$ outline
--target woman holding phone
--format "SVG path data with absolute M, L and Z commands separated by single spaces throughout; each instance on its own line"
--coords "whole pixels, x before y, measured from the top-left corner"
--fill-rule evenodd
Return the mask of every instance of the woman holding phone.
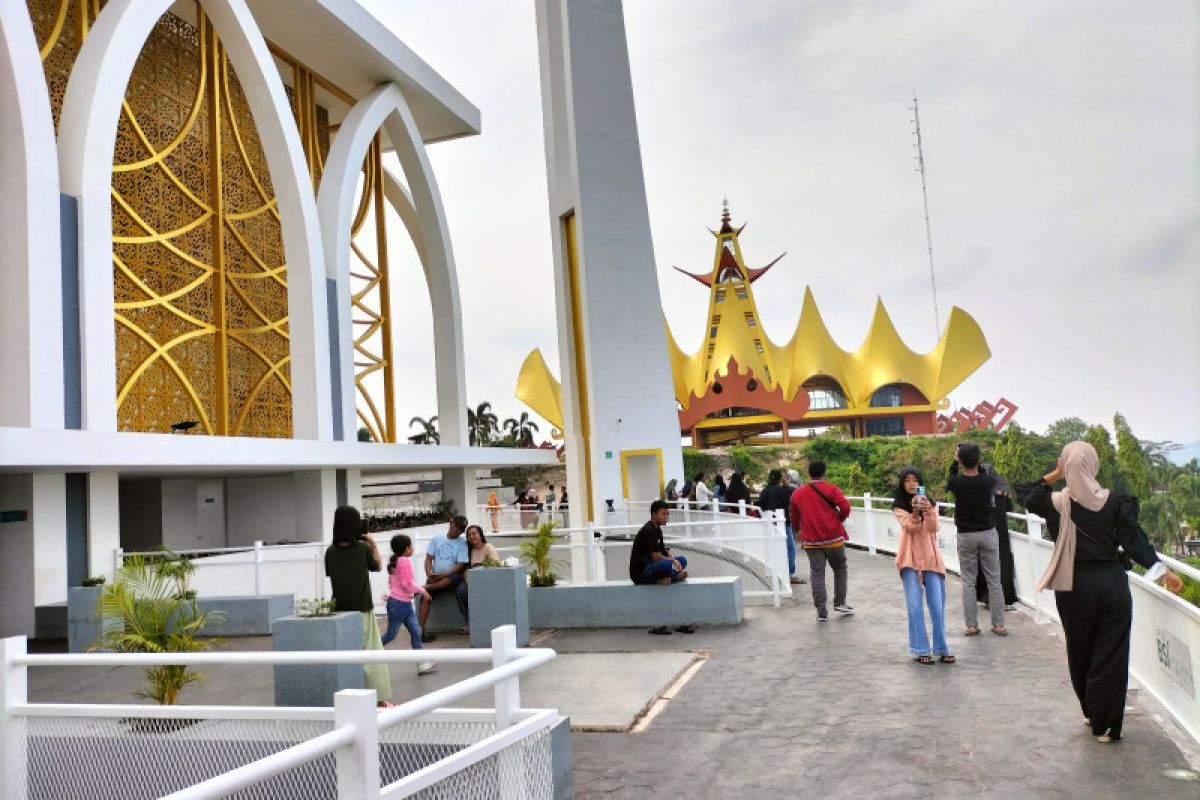
M 901 470 L 892 508 L 900 527 L 899 543 L 895 562 L 900 574 L 905 593 L 908 622 L 908 648 L 915 661 L 924 665 L 932 665 L 937 655 L 944 664 L 953 664 L 957 660 L 950 652 L 946 639 L 945 624 L 945 566 L 937 546 L 938 514 L 936 506 L 927 498 L 920 473 L 912 466 Z M 922 596 L 929 610 L 932 632 L 932 648 L 925 624 Z

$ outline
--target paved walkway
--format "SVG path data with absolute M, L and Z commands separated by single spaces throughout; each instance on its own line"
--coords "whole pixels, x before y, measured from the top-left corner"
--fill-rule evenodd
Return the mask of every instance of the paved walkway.
M 691 797 L 696 798 L 823 797 L 1200 798 L 1200 782 L 1168 777 L 1169 770 L 1189 770 L 1188 758 L 1149 714 L 1146 701 L 1131 689 L 1122 742 L 1098 745 L 1085 727 L 1069 684 L 1060 629 L 1055 625 L 1039 625 L 1023 614 L 1009 614 L 1010 636 L 962 636 L 960 585 L 955 578 L 947 583 L 949 641 L 959 660 L 957 665 L 918 666 L 906 655 L 903 595 L 891 558 L 850 552 L 850 601 L 857 613 L 818 626 L 806 586 L 799 586 L 801 602 L 780 608 L 751 608 L 740 628 L 702 630 L 693 636 L 653 637 L 641 631 L 558 632 L 541 643 L 562 653 L 706 649 L 710 658 L 641 733 L 573 733 L 572 738 L 576 793 L 579 798 Z

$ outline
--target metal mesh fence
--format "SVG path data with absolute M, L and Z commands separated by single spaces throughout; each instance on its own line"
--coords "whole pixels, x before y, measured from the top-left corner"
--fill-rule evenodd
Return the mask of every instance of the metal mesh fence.
M 331 730 L 332 721 L 183 719 L 17 716 L 13 721 L 12 733 L 26 744 L 25 770 L 18 773 L 24 784 L 16 787 L 16 797 L 34 800 L 136 800 L 161 797 L 280 751 Z M 433 722 L 415 721 L 380 731 L 380 771 L 382 784 L 394 782 L 495 733 L 492 722 Z M 295 800 L 336 797 L 335 758 L 332 754 L 312 760 L 230 796 L 240 800 Z M 469 793 L 466 797 L 490 797 L 495 795 Z
M 520 797 L 526 800 L 550 800 L 554 795 L 550 731 L 543 729 L 476 763 L 411 796 L 419 800 L 498 800 L 502 798 Z

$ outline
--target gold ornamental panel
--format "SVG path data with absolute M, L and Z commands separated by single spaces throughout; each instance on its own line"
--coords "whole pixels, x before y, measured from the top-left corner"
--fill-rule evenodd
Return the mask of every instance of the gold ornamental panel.
M 194 420 L 204 432 L 216 435 L 291 437 L 292 423 L 286 268 L 278 209 L 262 148 L 243 90 L 212 26 L 196 3 L 183 18 L 171 13 L 161 16 L 138 58 L 124 98 L 114 155 L 112 206 L 118 424 L 121 430 L 168 431 L 173 423 Z M 360 422 L 376 441 L 396 441 L 381 142 L 377 135 L 364 164 L 352 235 L 351 285 L 355 372 Z M 107 0 L 26 0 L 43 61 L 56 131 L 69 75 L 89 29 Z M 332 130 L 327 109 L 318 100 L 319 94 L 349 108 L 355 99 L 273 44 L 269 44 L 287 86 L 314 188 L 319 184 Z

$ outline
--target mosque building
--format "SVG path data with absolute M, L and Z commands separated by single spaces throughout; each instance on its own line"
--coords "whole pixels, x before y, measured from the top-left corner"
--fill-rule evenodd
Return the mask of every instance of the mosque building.
M 759 269 L 745 266 L 739 238 L 745 226 L 733 227 L 727 203 L 722 214 L 711 271 L 696 274 L 679 270 L 709 289 L 707 328 L 701 348 L 691 355 L 683 351 L 664 321 L 681 435 L 690 436 L 695 447 L 788 442 L 793 430 L 841 426 L 853 436 L 923 434 L 939 433 L 938 413 L 951 407 L 947 396 L 991 356 L 981 329 L 970 315 L 954 307 L 938 344 L 927 354 L 914 353 L 901 339 L 880 300 L 863 343 L 853 353 L 842 349 L 829 334 L 810 289 L 806 287 L 795 332 L 786 344 L 776 345 L 767 334 L 754 297 L 753 284 L 778 263 L 782 255 Z M 523 364 L 516 396 L 558 427 L 555 381 L 537 350 Z

